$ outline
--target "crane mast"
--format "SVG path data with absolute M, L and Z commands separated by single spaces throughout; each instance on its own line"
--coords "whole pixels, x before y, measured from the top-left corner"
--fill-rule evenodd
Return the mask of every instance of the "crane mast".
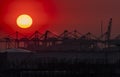
M 112 22 L 112 18 L 110 18 L 110 19 L 107 31 L 106 40 L 108 44 L 109 47 L 110 38 L 111 36 L 111 32 Z

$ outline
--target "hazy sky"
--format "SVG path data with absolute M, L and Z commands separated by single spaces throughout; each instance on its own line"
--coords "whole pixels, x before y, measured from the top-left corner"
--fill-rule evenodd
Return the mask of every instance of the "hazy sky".
M 58 9 L 57 8 L 59 14 L 59 18 L 58 18 L 59 20 L 55 23 L 60 26 L 56 26 L 52 27 L 54 30 L 67 29 L 71 30 L 76 29 L 80 31 L 82 33 L 88 32 L 89 31 L 93 33 L 94 34 L 100 34 L 100 25 L 101 21 L 103 21 L 104 31 L 105 31 L 108 25 L 109 18 L 111 18 L 112 16 L 113 20 L 112 33 L 114 35 L 116 35 L 120 33 L 119 29 L 120 31 L 120 0 L 54 0 Z M 65 26 L 62 26 L 63 25 Z
M 49 29 L 55 32 L 59 33 L 65 30 L 66 29 L 71 31 L 75 29 L 76 29 L 80 32 L 84 34 L 84 33 L 91 32 L 96 35 L 99 36 L 100 34 L 100 25 L 102 20 L 103 22 L 104 33 L 105 32 L 107 28 L 108 24 L 110 18 L 112 17 L 113 19 L 112 34 L 115 36 L 119 34 L 120 33 L 119 29 L 120 31 L 120 0 L 54 0 L 54 2 L 57 13 L 55 21 L 52 24 L 54 25 L 49 28 Z M 3 1 L 11 1 L 9 0 L 0 0 Z M 28 0 L 30 1 L 32 0 Z

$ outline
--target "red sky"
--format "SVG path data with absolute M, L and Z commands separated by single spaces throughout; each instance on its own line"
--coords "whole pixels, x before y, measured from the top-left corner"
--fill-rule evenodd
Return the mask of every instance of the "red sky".
M 52 24 L 55 19 L 56 12 L 54 2 L 51 0 L 11 0 L 13 1 L 9 0 L 2 0 L 0 4 L 1 5 L 0 10 L 0 18 L 1 16 L 0 23 L 1 26 L 0 27 L 1 32 L 7 33 L 11 33 L 16 31 L 20 32 L 24 34 L 28 33 L 32 33 L 37 30 L 44 31 Z M 33 23 L 31 27 L 27 29 L 22 29 L 17 26 L 16 21 L 17 17 L 22 14 L 27 14 L 31 16 L 33 20 Z
M 119 5 L 120 1 L 120 0 L 56 0 L 57 6 L 58 8 L 59 6 L 59 11 L 60 15 L 59 22 L 58 20 L 57 25 L 61 25 L 59 26 L 52 27 L 54 28 L 54 31 L 57 27 L 59 31 L 59 28 L 63 27 L 63 28 L 71 30 L 76 29 L 80 31 L 78 32 L 85 33 L 89 31 L 92 32 L 92 33 L 98 35 L 96 34 L 100 34 L 100 22 L 103 21 L 104 28 L 104 32 L 105 31 L 108 25 L 109 18 L 113 18 L 112 35 L 116 35 L 120 33 L 120 4 Z M 62 26 L 63 25 L 65 26 Z
M 15 22 L 11 21 L 11 20 L 15 20 L 15 16 L 12 15 L 18 15 L 21 13 L 26 12 L 26 9 L 30 7 L 29 11 L 28 9 L 27 12 L 28 14 L 29 12 L 34 19 L 34 24 L 35 26 L 29 30 L 26 31 L 33 31 L 39 28 L 43 29 L 44 27 L 41 28 L 41 26 L 36 26 L 41 24 L 44 25 L 53 25 L 49 27 L 46 28 L 48 29 L 55 32 L 59 33 L 66 29 L 71 31 L 75 29 L 84 34 L 84 33 L 91 32 L 96 35 L 99 36 L 100 34 L 100 25 L 101 21 L 103 21 L 104 31 L 107 29 L 109 18 L 113 17 L 112 35 L 116 36 L 117 35 L 120 33 L 119 28 L 120 30 L 120 10 L 119 12 L 120 4 L 119 6 L 120 0 L 1 0 L 0 5 L 1 5 L 0 10 L 0 20 L 3 21 L 5 16 L 6 15 L 10 16 L 6 21 L 8 22 L 0 22 L 0 31 L 3 32 L 9 29 L 6 29 L 8 25 L 15 25 Z M 26 4 L 28 3 L 25 3 L 28 2 L 29 2 L 27 6 Z M 12 4 L 8 6 L 11 2 Z M 27 1 L 25 2 L 23 2 L 21 1 Z M 38 21 L 40 22 L 42 23 L 38 23 Z M 13 19 L 12 18 L 11 16 L 13 16 Z M 16 29 L 15 27 L 12 28 Z M 13 7 L 12 8 L 12 9 L 9 8 Z M 6 9 L 7 7 L 8 9 L 8 10 Z M 25 8 L 23 7 L 25 6 Z M 30 3 L 30 6 L 29 4 Z M 4 6 L 6 7 L 3 7 Z M 21 9 L 18 9 L 19 8 Z M 24 8 L 24 11 L 23 9 Z

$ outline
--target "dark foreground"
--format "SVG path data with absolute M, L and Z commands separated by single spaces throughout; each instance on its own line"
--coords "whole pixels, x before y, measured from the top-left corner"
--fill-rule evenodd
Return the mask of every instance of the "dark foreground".
M 21 52 L 15 52 L 11 51 L 13 52 L 5 52 L 0 54 L 0 77 L 120 77 L 120 52 L 83 52 L 74 52 L 68 53 L 64 52 L 56 52 L 52 53 L 52 52 L 39 53 Z
M 39 67 L 36 69 L 23 69 L 18 67 L 15 69 L 7 69 L 3 70 L 1 69 L 0 73 L 0 77 L 120 77 L 120 65 L 119 63 L 115 64 L 96 64 L 80 63 L 78 62 L 77 64 L 77 62 L 72 64 L 64 63 L 66 62 L 62 62 L 58 64 L 53 63 L 41 65 L 39 63 Z

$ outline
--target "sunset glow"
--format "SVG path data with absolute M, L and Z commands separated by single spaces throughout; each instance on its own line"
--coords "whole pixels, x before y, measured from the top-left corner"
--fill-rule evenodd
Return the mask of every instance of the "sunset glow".
M 17 19 L 16 21 L 18 26 L 21 28 L 29 28 L 32 24 L 32 19 L 29 15 L 23 14 L 25 15 L 20 15 Z
M 7 0 L 3 1 L 3 3 L 0 3 L 1 4 L 0 11 L 1 9 L 0 13 L 0 17 L 2 18 L 0 22 L 2 25 L 0 29 L 2 29 L 1 31 L 8 33 L 12 33 L 16 31 L 26 34 L 30 34 L 37 30 L 41 30 L 39 31 L 43 32 L 48 29 L 52 25 L 56 18 L 56 13 L 55 6 L 53 0 L 29 0 L 31 1 L 27 0 L 16 0 L 8 1 L 10 0 Z M 28 18 L 27 16 L 27 21 L 26 23 L 26 19 L 25 17 L 19 18 L 21 15 L 27 15 L 30 17 Z

